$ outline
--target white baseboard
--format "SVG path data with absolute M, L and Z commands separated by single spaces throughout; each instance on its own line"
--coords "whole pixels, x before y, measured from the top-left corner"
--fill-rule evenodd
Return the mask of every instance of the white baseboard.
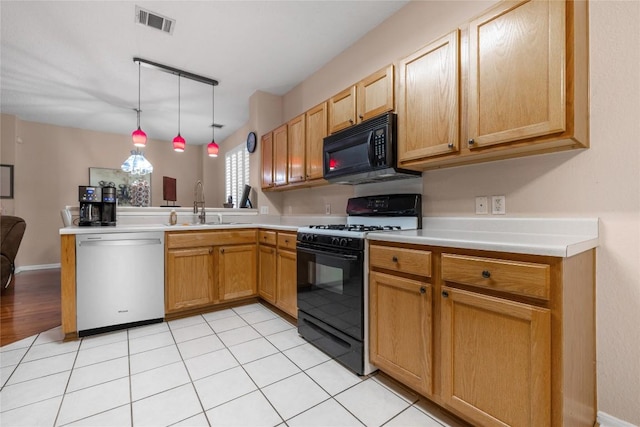
M 597 420 L 601 427 L 638 427 L 638 426 L 619 419 L 601 411 L 598 411 L 597 416 Z
M 53 264 L 35 265 L 21 266 L 16 268 L 15 273 L 17 274 L 24 271 L 31 271 L 38 270 L 51 269 L 60 268 L 62 264 L 58 263 Z

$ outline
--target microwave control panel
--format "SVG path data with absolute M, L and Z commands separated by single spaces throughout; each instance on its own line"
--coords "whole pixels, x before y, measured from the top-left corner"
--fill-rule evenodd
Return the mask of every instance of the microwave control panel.
M 373 131 L 373 145 L 374 151 L 373 166 L 384 166 L 387 164 L 386 159 L 387 155 L 386 150 L 386 128 L 381 128 Z

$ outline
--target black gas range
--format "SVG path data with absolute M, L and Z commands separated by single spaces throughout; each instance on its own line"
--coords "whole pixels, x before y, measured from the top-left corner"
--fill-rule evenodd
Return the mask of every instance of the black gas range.
M 298 329 L 301 336 L 358 374 L 365 375 L 376 369 L 368 363 L 368 282 L 364 269 L 367 255 L 366 234 L 370 232 L 386 232 L 421 228 L 422 219 L 421 208 L 421 194 L 399 194 L 350 198 L 347 204 L 347 224 L 313 225 L 297 229 L 297 247 Z

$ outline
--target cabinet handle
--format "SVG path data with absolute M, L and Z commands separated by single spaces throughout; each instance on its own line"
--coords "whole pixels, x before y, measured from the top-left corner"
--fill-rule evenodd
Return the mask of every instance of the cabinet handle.
M 441 293 L 444 298 L 448 298 L 449 294 L 448 291 L 444 291 L 443 289 L 442 293 Z
M 398 262 L 398 258 L 395 256 L 393 256 L 392 259 L 393 262 L 396 263 Z
M 285 239 L 285 243 L 288 244 L 289 242 L 289 240 L 287 239 Z
M 212 254 L 213 250 L 213 248 L 209 248 L 209 254 Z
M 482 271 L 482 277 L 487 279 L 491 277 L 491 273 L 487 270 L 483 270 L 485 271 Z
M 469 139 L 468 141 L 468 145 L 474 145 L 475 143 L 474 139 Z
M 365 117 L 363 115 L 359 115 L 359 117 L 361 120 Z
M 449 149 L 453 149 L 454 148 L 454 144 L 453 143 L 449 143 L 448 146 Z
M 223 255 L 225 250 L 224 251 L 223 247 L 221 250 L 220 248 L 220 251 Z
M 354 123 L 353 119 L 349 119 L 349 122 L 352 126 Z
M 426 289 L 424 286 L 420 288 L 420 292 L 421 294 L 425 294 L 426 293 Z

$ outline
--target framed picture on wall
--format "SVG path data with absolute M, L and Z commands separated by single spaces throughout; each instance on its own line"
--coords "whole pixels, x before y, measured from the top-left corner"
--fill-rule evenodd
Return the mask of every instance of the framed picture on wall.
M 13 183 L 14 179 L 14 165 L 0 164 L 0 199 L 14 199 L 14 187 Z
M 94 186 L 114 186 L 117 190 L 117 202 L 119 206 L 135 206 L 146 207 L 151 206 L 151 174 L 139 176 L 130 174 L 118 169 L 91 167 L 89 169 L 89 185 Z

